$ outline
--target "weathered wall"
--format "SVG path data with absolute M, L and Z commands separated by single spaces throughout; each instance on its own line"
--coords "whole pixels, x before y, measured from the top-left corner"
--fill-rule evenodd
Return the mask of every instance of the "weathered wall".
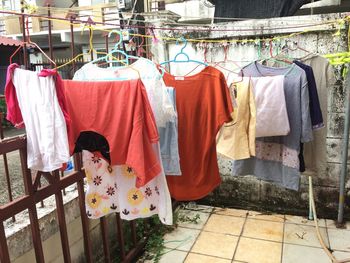
M 56 215 L 54 197 L 46 199 L 44 208 L 38 208 L 40 231 L 45 261 L 55 263 L 64 262 L 63 254 L 62 252 L 60 235 L 58 227 L 58 221 Z M 27 213 L 21 213 L 16 216 L 16 223 L 8 223 L 6 230 L 8 237 L 8 243 L 11 261 L 15 263 L 23 263 L 36 262 L 35 257 L 35 253 L 33 246 L 31 232 Z M 81 263 L 86 262 L 84 251 L 84 243 L 78 198 L 75 190 L 69 192 L 69 197 L 64 196 L 64 199 L 70 200 L 65 203 L 65 211 L 68 237 L 72 262 Z M 94 262 L 102 262 L 103 256 L 103 251 L 101 230 L 99 220 L 89 220 L 90 238 L 92 243 L 93 259 Z M 106 217 L 108 226 L 108 238 L 112 253 L 116 253 L 118 244 L 117 239 L 115 217 L 112 215 Z
M 312 175 L 314 184 L 316 204 L 320 214 L 329 217 L 336 217 L 341 159 L 341 150 L 344 121 L 344 91 L 341 73 L 342 67 L 336 67 L 334 71 L 337 79 L 335 85 L 329 86 L 327 94 L 328 108 L 323 111 L 324 117 L 327 121 L 327 139 L 315 142 L 326 145 L 326 152 L 317 152 L 311 153 L 317 156 L 327 155 L 326 168 L 316 173 L 309 170 L 303 174 L 301 180 L 300 191 L 291 191 L 257 179 L 253 176 L 241 177 L 231 177 L 231 161 L 220 157 L 218 161 L 223 182 L 213 193 L 201 202 L 236 207 L 254 207 L 258 209 L 271 211 L 276 210 L 297 214 L 307 214 L 308 204 L 308 174 Z M 226 39 L 253 38 L 265 38 L 282 34 L 287 34 L 307 29 L 308 28 L 282 29 L 271 30 L 271 28 L 281 28 L 290 27 L 294 24 L 320 24 L 325 21 L 334 20 L 340 18 L 341 14 L 322 15 L 274 19 L 226 23 L 217 28 L 224 29 L 238 29 L 234 32 L 230 31 L 211 32 L 207 31 L 198 31 L 185 34 L 187 38 Z M 299 46 L 316 53 L 323 54 L 346 51 L 347 47 L 346 28 L 342 29 L 340 37 L 333 35 L 337 30 L 334 26 L 325 25 L 314 28 L 313 32 L 306 33 L 289 38 L 289 40 L 296 41 Z M 257 42 L 248 42 L 246 43 L 230 44 L 228 52 L 228 59 L 236 61 L 241 66 L 257 59 L 259 46 Z M 174 57 L 180 49 L 174 42 L 165 44 L 152 45 L 152 51 L 160 62 Z M 221 61 L 225 58 L 222 44 L 215 43 L 209 45 L 207 56 L 208 61 Z M 186 50 L 190 57 L 199 60 L 204 60 L 204 55 L 203 43 L 188 43 Z M 186 74 L 197 65 L 171 63 L 170 71 L 175 75 L 181 75 Z M 160 35 L 178 37 L 177 30 L 166 32 L 156 32 Z M 350 180 L 347 178 L 347 205 L 350 205 Z M 269 48 L 267 44 L 261 51 L 264 58 L 269 56 Z M 274 52 L 280 46 L 284 46 L 285 40 L 281 40 L 281 43 L 274 41 Z M 289 54 L 294 57 L 303 57 L 305 52 Z M 225 67 L 237 68 L 234 63 L 228 63 Z M 258 29 L 258 31 L 238 31 L 243 28 L 248 29 Z M 202 67 L 198 67 L 193 73 L 200 71 Z

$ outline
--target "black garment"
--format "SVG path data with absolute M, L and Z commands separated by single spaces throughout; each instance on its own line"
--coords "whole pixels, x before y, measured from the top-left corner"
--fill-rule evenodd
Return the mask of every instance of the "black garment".
M 309 102 L 310 114 L 312 126 L 313 129 L 316 129 L 324 127 L 324 123 L 318 95 L 317 88 L 313 71 L 312 67 L 309 66 L 302 63 L 298 61 L 293 62 L 305 71 L 308 83 L 309 98 Z M 303 145 L 301 142 L 299 155 L 300 169 L 299 167 L 300 172 L 304 172 L 306 167 L 305 166 L 304 156 L 303 153 Z
M 300 67 L 305 71 L 307 78 L 308 83 L 309 99 L 310 114 L 311 118 L 312 128 L 316 129 L 324 127 L 324 123 L 318 95 L 317 88 L 313 71 L 312 67 L 309 66 L 302 63 L 298 61 L 294 61 L 294 63 Z
M 299 9 L 303 5 L 312 2 L 309 0 L 208 0 L 215 5 L 215 17 L 236 18 L 250 18 L 254 19 L 265 18 L 277 17 L 290 16 L 294 15 Z M 221 19 L 215 19 L 215 22 L 223 22 L 228 21 Z
M 74 153 L 81 152 L 82 150 L 86 150 L 92 152 L 99 151 L 104 158 L 110 162 L 110 150 L 108 142 L 105 137 L 95 132 L 89 131 L 83 131 L 85 132 L 81 132 L 76 142 L 75 146 Z

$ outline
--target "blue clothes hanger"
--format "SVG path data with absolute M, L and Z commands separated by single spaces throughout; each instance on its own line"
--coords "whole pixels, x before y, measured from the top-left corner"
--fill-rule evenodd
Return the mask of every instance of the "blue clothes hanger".
M 119 36 L 119 40 L 115 45 L 114 47 L 109 53 L 106 57 L 106 62 L 115 62 L 117 61 L 110 60 L 112 61 L 108 61 L 107 58 L 109 56 L 115 57 L 115 55 L 113 56 L 114 52 L 119 53 L 125 56 L 125 59 L 122 61 L 126 62 L 125 65 L 117 66 L 112 68 L 122 68 L 126 66 L 130 66 L 129 61 L 130 57 L 132 59 L 138 60 L 139 59 L 143 59 L 151 64 L 152 64 L 152 66 L 156 67 L 156 64 L 152 61 L 148 59 L 142 57 L 130 55 L 123 51 L 119 49 L 119 47 L 123 40 L 123 37 L 121 32 L 116 30 L 112 30 L 109 34 L 108 37 L 109 37 L 114 33 L 118 34 Z M 159 78 L 162 78 L 164 74 L 164 69 L 161 69 L 161 74 Z
M 108 67 L 110 68 L 114 68 L 118 69 L 130 66 L 129 61 L 130 58 L 137 60 L 140 59 L 144 59 L 155 67 L 156 67 L 156 64 L 150 60 L 145 58 L 131 55 L 128 54 L 124 51 L 119 49 L 120 44 L 122 44 L 123 38 L 122 31 L 112 30 L 113 31 L 109 32 L 108 37 L 109 37 L 114 33 L 118 35 L 119 35 L 119 39 L 117 43 L 115 44 L 113 49 L 105 56 L 101 57 L 90 62 L 88 63 L 90 64 L 102 61 L 106 63 L 115 63 L 119 62 L 123 65 Z M 125 78 L 118 77 L 111 79 L 107 79 L 110 80 L 127 80 L 130 78 Z M 116 57 L 115 53 L 117 53 L 122 55 L 125 57 L 122 59 L 116 59 Z M 159 78 L 161 79 L 163 77 L 164 73 L 164 69 L 161 69 L 161 74 Z M 140 77 L 140 73 L 135 69 L 138 73 Z
M 188 54 L 185 53 L 184 50 L 186 48 L 188 41 L 183 37 L 182 37 L 176 41 L 176 45 L 178 45 L 180 40 L 181 41 L 184 42 L 184 46 L 181 48 L 180 52 L 175 55 L 174 59 L 162 62 L 160 65 L 168 64 L 172 62 L 176 63 L 191 62 L 197 63 L 200 64 L 207 66 L 208 66 L 208 63 L 202 61 L 190 59 L 188 55 Z M 178 57 L 181 56 L 181 55 L 185 57 L 185 59 L 179 60 Z

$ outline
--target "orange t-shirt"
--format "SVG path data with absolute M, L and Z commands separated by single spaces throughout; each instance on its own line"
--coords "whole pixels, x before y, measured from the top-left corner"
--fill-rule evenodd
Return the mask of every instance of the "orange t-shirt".
M 67 109 L 72 120 L 71 129 L 68 135 L 70 152 L 73 153 L 76 141 L 82 131 L 93 131 L 103 136 L 107 139 L 110 149 L 111 165 L 127 165 L 133 168 L 137 176 L 136 187 L 140 187 L 146 184 L 161 172 L 161 165 L 158 158 L 153 149 L 152 143 L 157 143 L 159 139 L 158 133 L 153 113 L 150 106 L 145 88 L 140 80 L 99 82 L 91 82 L 64 80 L 63 83 L 67 105 Z
M 178 115 L 178 132 L 180 163 L 182 174 L 181 176 L 167 176 L 168 185 L 172 197 L 179 201 L 200 199 L 204 197 L 215 189 L 221 182 L 217 161 L 216 146 L 216 135 L 223 123 L 231 120 L 230 114 L 233 110 L 229 92 L 224 75 L 218 70 L 209 66 L 196 75 L 185 77 L 175 77 L 165 72 L 164 79 L 166 86 L 174 87 L 176 91 L 176 104 Z

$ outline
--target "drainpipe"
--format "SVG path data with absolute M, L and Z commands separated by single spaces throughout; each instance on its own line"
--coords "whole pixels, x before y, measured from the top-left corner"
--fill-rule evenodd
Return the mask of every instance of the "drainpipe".
M 349 135 L 350 113 L 350 89 L 349 85 L 350 77 L 350 71 L 348 71 L 345 81 L 344 86 L 346 96 L 345 105 L 345 119 L 343 139 L 342 162 L 340 180 L 339 199 L 338 218 L 337 222 L 339 226 L 343 223 L 344 215 L 345 192 L 345 181 L 347 173 L 347 167 L 348 151 Z

